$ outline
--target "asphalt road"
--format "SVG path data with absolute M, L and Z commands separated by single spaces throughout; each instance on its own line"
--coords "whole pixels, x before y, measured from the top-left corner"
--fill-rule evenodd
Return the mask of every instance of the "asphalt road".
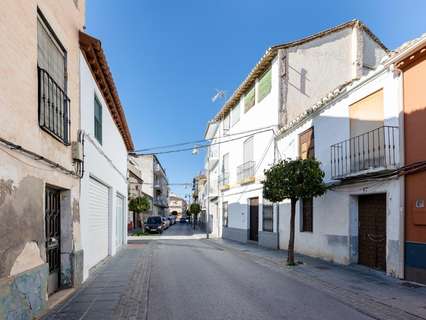
M 71 299 L 47 315 L 46 319 L 75 319 L 84 320 L 93 319 L 188 320 L 236 319 L 249 320 L 304 319 L 359 320 L 371 318 L 353 308 L 350 304 L 337 299 L 315 287 L 291 277 L 285 267 L 271 264 L 243 253 L 237 253 L 205 239 L 199 240 L 172 240 L 159 238 L 154 240 L 131 241 L 127 249 L 123 250 L 102 267 Z M 162 234 L 166 235 L 192 236 L 193 231 L 190 225 L 177 223 Z
M 244 256 L 235 254 L 216 246 L 212 246 L 206 240 L 183 240 L 176 242 L 169 240 L 162 240 L 149 242 L 153 250 L 151 269 L 147 319 L 154 320 L 179 319 L 242 319 L 246 320 L 291 319 L 371 319 L 346 305 L 323 293 L 286 276 L 282 270 Z M 176 224 L 169 232 L 192 234 L 190 226 Z

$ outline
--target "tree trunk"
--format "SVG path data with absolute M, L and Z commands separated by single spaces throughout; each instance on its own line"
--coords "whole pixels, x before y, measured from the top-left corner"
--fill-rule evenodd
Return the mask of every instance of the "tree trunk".
M 294 256 L 294 246 L 295 226 L 295 221 L 296 205 L 297 199 L 291 199 L 291 207 L 290 228 L 290 234 L 288 248 L 288 253 L 287 264 L 293 266 L 291 265 L 295 265 Z

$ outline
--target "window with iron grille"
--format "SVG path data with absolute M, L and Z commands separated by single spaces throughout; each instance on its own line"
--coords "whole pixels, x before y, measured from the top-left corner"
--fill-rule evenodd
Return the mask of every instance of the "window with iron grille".
M 102 106 L 97 97 L 95 95 L 94 102 L 94 134 L 99 143 L 102 144 Z
M 273 232 L 273 205 L 270 203 L 264 203 L 263 206 L 263 231 L 272 232 Z
M 301 202 L 301 232 L 313 232 L 313 198 L 310 198 L 306 199 L 302 199 Z
M 66 53 L 64 48 L 43 16 L 40 11 L 38 12 L 37 27 L 37 59 L 38 81 L 39 126 L 43 129 L 65 144 L 69 144 L 70 119 L 69 115 L 70 101 L 66 94 Z
M 223 221 L 223 225 L 224 227 L 228 227 L 228 202 L 223 202 L 222 207 Z

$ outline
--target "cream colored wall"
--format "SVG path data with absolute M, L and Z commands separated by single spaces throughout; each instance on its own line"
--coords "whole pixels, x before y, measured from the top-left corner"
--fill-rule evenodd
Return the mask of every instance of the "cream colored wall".
M 0 41 L 2 49 L 0 53 L 0 108 L 1 112 L 0 123 L 0 137 L 32 151 L 70 170 L 74 170 L 71 155 L 71 147 L 64 145 L 47 133 L 40 129 L 38 122 L 37 56 L 37 8 L 40 9 L 64 47 L 67 53 L 68 96 L 71 100 L 71 141 L 76 141 L 79 124 L 79 30 L 83 30 L 84 20 L 84 0 L 78 0 L 78 8 L 73 1 L 39 0 L 1 0 L 0 5 Z M 61 248 L 64 253 L 80 249 L 79 203 L 79 177 L 65 174 L 57 169 L 0 145 L 0 232 L 1 236 L 0 255 L 2 262 L 0 269 L 0 277 L 23 272 L 45 261 L 44 224 L 44 201 L 46 184 L 62 189 L 61 199 L 64 209 L 61 213 L 61 224 L 66 225 L 61 237 Z
M 67 52 L 67 93 L 71 101 L 70 113 L 71 119 L 71 141 L 75 141 L 79 124 L 79 30 L 83 30 L 84 20 L 84 1 L 80 0 L 77 8 L 73 1 L 39 0 L 1 0 L 0 5 L 0 42 L 2 46 L 0 53 L 0 93 L 0 103 L 2 115 L 0 119 L 1 137 L 12 141 L 66 167 L 71 169 L 71 148 L 65 146 L 40 128 L 38 124 L 37 60 L 37 8 L 40 9 Z

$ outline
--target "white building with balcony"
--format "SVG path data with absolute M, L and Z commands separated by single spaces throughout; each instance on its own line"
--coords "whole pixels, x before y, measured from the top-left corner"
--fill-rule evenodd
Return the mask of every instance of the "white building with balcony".
M 281 158 L 314 157 L 320 162 L 325 175 L 325 182 L 330 185 L 330 189 L 324 196 L 312 199 L 300 200 L 296 208 L 295 251 L 301 253 L 344 264 L 357 263 L 376 269 L 385 271 L 392 275 L 403 279 L 404 221 L 404 193 L 403 178 L 396 175 L 396 169 L 402 165 L 402 105 L 401 82 L 398 72 L 387 66 L 380 65 L 374 72 L 331 93 L 310 108 L 295 121 L 281 129 L 277 139 L 277 145 Z M 273 221 L 280 233 L 279 247 L 285 249 L 289 239 L 290 201 L 279 204 L 279 221 Z
M 211 235 L 244 242 L 253 241 L 267 247 L 278 248 L 284 240 L 280 238 L 277 219 L 284 214 L 278 214 L 278 209 L 263 198 L 263 172 L 280 158 L 280 149 L 277 142 L 277 135 L 285 128 L 297 121 L 306 110 L 324 96 L 366 74 L 377 66 L 388 50 L 361 21 L 354 20 L 300 40 L 272 47 L 268 50 L 217 114 L 209 123 L 204 137 L 212 142 L 207 155 L 205 165 L 208 189 L 208 209 Z
M 159 215 L 164 216 L 168 214 L 168 205 L 169 187 L 166 172 L 158 159 L 155 155 L 138 155 L 133 158 L 137 163 L 142 173 L 142 178 L 144 182 L 142 186 L 142 192 L 152 198 L 153 203 L 151 212 L 147 213 L 147 215 Z

